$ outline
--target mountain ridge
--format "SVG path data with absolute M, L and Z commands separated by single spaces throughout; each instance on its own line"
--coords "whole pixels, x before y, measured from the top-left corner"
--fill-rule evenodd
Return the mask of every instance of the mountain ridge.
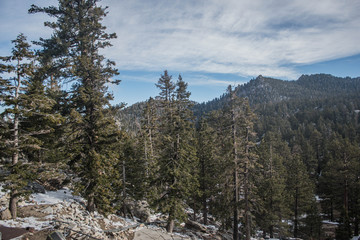
M 248 99 L 251 106 L 254 107 L 259 104 L 278 103 L 282 101 L 297 100 L 307 100 L 311 99 L 316 100 L 344 95 L 358 95 L 360 91 L 360 77 L 354 78 L 347 77 L 345 78 L 338 77 L 328 74 L 314 74 L 310 75 L 301 75 L 298 80 L 283 80 L 267 77 L 259 76 L 242 85 L 238 85 L 235 90 L 237 95 Z M 196 104 L 195 109 L 196 115 L 200 115 L 206 112 L 218 109 L 224 105 L 228 98 L 226 93 L 220 97 L 203 103 Z
M 353 78 L 347 77 L 344 78 L 322 73 L 323 74 L 302 75 L 296 80 L 283 80 L 269 77 L 259 76 L 242 85 L 238 85 L 235 89 L 237 95 L 248 99 L 250 105 L 256 113 L 258 108 L 263 108 L 270 104 L 277 104 L 283 102 L 287 102 L 300 101 L 304 102 L 315 101 L 324 101 L 325 99 L 344 98 L 348 98 L 360 96 L 360 77 Z M 122 128 L 129 130 L 131 132 L 136 132 L 140 125 L 140 120 L 146 101 L 136 103 L 123 109 L 116 114 Z M 193 108 L 195 116 L 199 117 L 214 110 L 218 110 L 224 106 L 228 100 L 228 95 L 225 93 L 209 101 L 201 103 L 195 103 Z

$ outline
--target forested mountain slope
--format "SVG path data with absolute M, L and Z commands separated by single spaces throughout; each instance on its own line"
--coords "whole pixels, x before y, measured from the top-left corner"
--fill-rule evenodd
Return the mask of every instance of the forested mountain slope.
M 291 230 L 293 237 L 302 237 L 306 239 L 317 238 L 335 237 L 335 231 L 329 232 L 323 227 L 326 221 L 336 222 L 336 239 L 348 239 L 351 235 L 359 235 L 360 217 L 359 205 L 360 139 L 360 78 L 341 78 L 323 74 L 304 75 L 295 81 L 286 81 L 260 76 L 243 85 L 239 86 L 220 97 L 206 103 L 195 104 L 193 108 L 198 126 L 195 135 L 200 136 L 198 153 L 200 158 L 205 157 L 212 164 L 224 167 L 223 161 L 227 156 L 227 146 L 230 134 L 229 129 L 233 129 L 229 115 L 235 116 L 235 109 L 242 109 L 236 114 L 243 114 L 247 112 L 244 101 L 234 103 L 235 95 L 248 100 L 255 117 L 243 117 L 254 122 L 254 131 L 249 135 L 247 130 L 240 136 L 250 136 L 256 144 L 247 146 L 254 169 L 249 170 L 251 186 L 255 186 L 249 193 L 252 199 L 249 213 L 256 222 L 258 227 L 271 236 L 287 236 Z M 119 116 L 123 123 L 122 127 L 134 133 L 156 131 L 152 124 L 145 123 L 142 117 L 149 101 L 131 106 L 122 111 Z M 216 176 L 212 181 L 222 181 L 230 176 L 228 172 L 224 175 L 215 172 L 211 175 Z M 223 214 L 230 209 L 215 205 L 217 210 L 221 209 L 220 213 L 212 212 L 216 214 Z M 291 221 L 290 227 L 281 224 L 283 218 Z M 155 99 L 152 103 L 153 109 L 158 109 L 159 100 Z M 215 169 L 209 168 L 210 173 Z M 156 118 L 149 118 L 156 122 Z M 211 158 L 212 153 L 215 157 Z
M 301 109 L 312 108 L 322 109 L 322 106 L 338 101 L 352 102 L 360 97 L 360 78 L 343 78 L 337 77 L 327 74 L 317 74 L 313 75 L 302 75 L 297 81 L 288 81 L 264 77 L 260 75 L 255 79 L 250 80 L 248 83 L 236 87 L 235 91 L 238 96 L 247 98 L 252 109 L 260 115 L 268 115 L 270 111 L 274 114 L 274 108 L 279 110 L 286 105 L 286 109 L 281 109 L 282 113 L 276 113 L 286 115 L 297 112 Z M 118 112 L 118 119 L 121 119 L 121 127 L 135 133 L 140 126 L 141 117 L 146 102 L 141 102 L 132 105 Z M 193 108 L 195 116 L 199 117 L 214 110 L 221 109 L 229 99 L 228 95 L 224 93 L 223 95 L 210 101 L 202 103 L 194 104 Z M 360 109 L 355 104 L 352 108 Z
M 251 106 L 256 108 L 258 104 L 276 103 L 284 101 L 305 100 L 318 100 L 330 97 L 350 95 L 358 95 L 360 91 L 360 78 L 341 78 L 326 74 L 317 74 L 313 75 L 302 75 L 297 81 L 287 81 L 259 76 L 255 79 L 250 80 L 249 82 L 236 88 L 236 92 L 238 96 L 248 98 Z M 225 93 L 224 95 L 208 102 L 199 104 L 195 106 L 195 112 L 199 115 L 219 108 L 227 101 L 228 97 Z

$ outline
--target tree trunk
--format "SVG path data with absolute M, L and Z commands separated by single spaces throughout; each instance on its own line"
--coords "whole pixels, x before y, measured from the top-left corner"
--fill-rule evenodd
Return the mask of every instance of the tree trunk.
M 127 213 L 126 209 L 127 205 L 126 207 L 126 200 L 127 196 L 126 191 L 126 170 L 125 161 L 123 161 L 123 167 L 122 165 L 123 175 L 123 190 L 122 188 L 123 194 L 123 212 L 125 218 Z
M 333 200 L 331 197 L 330 202 L 330 218 L 331 222 L 334 222 L 333 205 Z
M 205 167 L 205 163 L 204 159 L 201 159 L 201 174 L 203 178 L 201 184 L 201 189 L 203 193 L 202 197 L 203 219 L 204 225 L 206 225 L 208 224 L 207 207 L 207 199 L 205 193 L 207 186 L 205 178 L 206 172 Z
M 270 143 L 270 178 L 273 182 L 272 178 L 273 180 L 273 152 L 272 143 Z M 273 211 L 273 200 L 272 187 L 270 190 L 270 209 L 272 213 Z M 269 229 L 270 238 L 273 238 L 274 226 L 275 225 L 271 225 L 270 224 Z
M 233 215 L 234 213 L 233 220 L 233 240 L 238 240 L 239 236 L 238 235 L 238 215 L 239 215 L 238 211 L 239 193 L 238 172 L 238 168 L 237 163 L 238 165 L 237 153 L 236 128 L 235 121 L 236 123 L 235 111 L 236 110 L 232 109 L 232 127 L 233 147 L 234 167 L 233 177 L 234 191 L 234 210 Z
M 274 238 L 273 234 L 274 230 L 273 232 L 274 228 L 274 227 L 275 226 L 271 225 L 270 224 L 269 231 L 270 238 Z
M 19 124 L 19 119 L 17 112 L 14 117 L 13 137 L 13 141 L 14 152 L 12 158 L 12 164 L 14 165 L 18 163 L 19 155 L 18 149 L 19 147 L 19 134 L 18 136 L 19 130 L 18 128 Z M 17 109 L 17 104 L 16 107 Z
M 196 221 L 197 208 L 196 203 L 194 200 L 193 207 L 193 221 Z
M 10 197 L 9 208 L 10 211 L 13 219 L 16 219 L 17 217 L 17 203 L 18 199 L 17 194 L 18 193 L 17 190 L 13 190 Z
M 207 225 L 208 223 L 208 217 L 207 204 L 206 200 L 207 200 L 205 196 L 204 196 L 202 200 L 203 202 L 203 219 L 204 225 Z
M 251 225 L 250 212 L 250 208 L 249 201 L 250 203 L 249 196 L 249 189 L 250 185 L 249 180 L 249 161 L 250 161 L 249 157 L 249 153 L 248 134 L 248 127 L 246 130 L 246 137 L 245 156 L 246 156 L 245 161 L 246 161 L 245 166 L 244 173 L 245 171 L 244 187 L 245 213 L 245 224 L 246 236 L 246 240 L 250 240 L 251 236 Z
M 348 181 L 349 177 L 348 176 L 348 168 L 349 170 L 348 162 L 349 164 L 348 158 L 345 152 L 344 156 L 344 160 L 345 170 L 345 180 L 344 193 L 343 202 L 344 200 L 344 204 L 345 216 L 347 220 L 349 217 L 349 195 L 348 190 L 349 186 Z
M 166 229 L 168 233 L 172 233 L 174 228 L 174 220 L 170 218 L 170 215 L 169 218 L 166 228 Z
M 15 106 L 14 107 L 15 112 L 13 122 L 14 123 L 13 130 L 13 144 L 14 152 L 12 158 L 12 164 L 14 165 L 18 163 L 19 154 L 18 149 L 19 151 L 19 116 L 18 112 L 19 106 L 17 102 L 18 98 L 19 98 L 21 83 L 20 73 L 18 71 L 17 76 L 17 84 L 15 90 L 15 95 L 14 99 L 16 102 Z M 18 67 L 20 64 L 19 59 L 18 61 Z
M 89 196 L 89 197 L 86 209 L 90 212 L 94 212 L 95 210 L 95 203 L 94 196 Z
M 238 238 L 238 204 L 239 200 L 238 185 L 238 181 L 237 176 L 238 174 L 236 168 L 234 171 L 234 183 L 235 187 L 234 192 L 234 208 L 233 230 L 233 240 L 238 240 L 239 236 Z
M 298 188 L 296 188 L 295 193 L 295 198 L 294 215 L 294 238 L 297 238 L 298 234 Z
M 359 228 L 360 220 L 358 216 L 356 216 L 354 222 L 354 236 L 358 236 L 359 234 Z

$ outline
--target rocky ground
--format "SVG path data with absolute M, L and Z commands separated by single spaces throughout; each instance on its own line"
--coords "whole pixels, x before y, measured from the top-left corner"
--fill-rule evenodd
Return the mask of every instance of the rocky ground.
M 164 229 L 164 225 L 158 224 L 164 222 L 165 218 L 159 214 L 151 214 L 146 202 L 140 201 L 132 203 L 131 208 L 133 218 L 129 219 L 123 218 L 113 214 L 106 217 L 96 212 L 92 213 L 88 212 L 85 208 L 85 200 L 79 197 L 73 195 L 69 189 L 65 188 L 55 191 L 45 191 L 41 193 L 32 194 L 29 200 L 23 201 L 19 203 L 18 214 L 18 219 L 12 220 L 5 214 L 8 203 L 8 194 L 1 193 L 0 202 L 2 208 L 0 225 L 5 233 L 17 231 L 23 235 L 16 239 L 40 240 L 45 239 L 52 232 L 57 231 L 64 235 L 66 239 L 102 239 L 106 240 L 115 239 L 133 239 L 137 240 L 166 239 L 178 240 L 183 239 L 226 239 L 217 233 L 217 227 L 213 226 L 204 226 L 196 222 L 189 221 L 178 226 L 173 234 L 168 234 Z

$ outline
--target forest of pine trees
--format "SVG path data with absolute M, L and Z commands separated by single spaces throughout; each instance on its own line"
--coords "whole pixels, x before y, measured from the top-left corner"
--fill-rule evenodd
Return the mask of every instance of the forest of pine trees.
M 36 170 L 43 164 L 52 164 L 58 171 L 65 170 L 75 174 L 79 181 L 73 184 L 73 191 L 86 199 L 88 211 L 98 211 L 105 214 L 116 213 L 126 216 L 129 208 L 128 203 L 134 200 L 146 200 L 154 211 L 166 215 L 168 232 L 189 218 L 186 209 L 193 209 L 193 219 L 207 225 L 210 217 L 220 223 L 222 232 L 231 231 L 234 240 L 255 237 L 282 238 L 327 239 L 322 227 L 324 221 L 337 222 L 336 239 L 349 239 L 354 235 L 359 235 L 360 215 L 360 100 L 358 79 L 341 79 L 326 75 L 303 76 L 298 81 L 288 82 L 260 77 L 241 87 L 229 87 L 223 96 L 208 103 L 198 104 L 191 102 L 187 84 L 179 74 L 176 80 L 166 69 L 157 82 L 158 96 L 136 105 L 137 111 L 109 104 L 112 96 L 108 89 L 109 84 L 118 84 L 116 64 L 104 57 L 100 50 L 111 46 L 110 40 L 117 37 L 115 33 L 109 34 L 101 23 L 108 9 L 97 6 L 98 0 L 78 1 L 59 1 L 59 5 L 41 8 L 32 4 L 29 14 L 49 14 L 56 21 L 45 23 L 53 32 L 49 39 L 42 38 L 31 45 L 22 33 L 12 42 L 13 46 L 10 56 L 2 56 L 0 66 L 0 100 L 3 110 L 0 116 L 0 142 L 1 180 L 4 190 L 10 191 L 9 209 L 13 218 L 17 218 L 17 201 L 31 193 L 26 186 L 37 178 Z M 64 83 L 72 83 L 71 89 L 65 90 Z M 135 116 L 129 125 L 126 117 Z M 272 86 L 272 92 L 264 86 Z

